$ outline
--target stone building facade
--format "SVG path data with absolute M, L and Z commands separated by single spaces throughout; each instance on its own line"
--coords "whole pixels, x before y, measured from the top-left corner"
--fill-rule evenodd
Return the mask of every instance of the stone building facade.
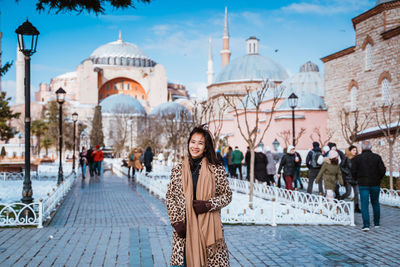
M 395 107 L 400 105 L 400 1 L 377 1 L 373 8 L 352 19 L 355 32 L 355 45 L 320 59 L 325 63 L 325 99 L 328 109 L 328 128 L 335 133 L 332 140 L 337 143 L 340 148 L 344 148 L 348 146 L 341 132 L 341 126 L 339 113 L 343 109 L 349 112 L 358 110 L 361 117 L 367 114 L 373 115 L 373 108 L 394 103 Z M 387 144 L 377 133 L 373 142 L 375 151 L 382 155 L 387 165 L 389 161 L 387 150 Z M 400 153 L 400 142 L 397 142 L 394 152 L 394 161 L 395 171 L 399 173 Z M 378 125 L 376 119 L 372 119 L 368 127 L 373 132 Z

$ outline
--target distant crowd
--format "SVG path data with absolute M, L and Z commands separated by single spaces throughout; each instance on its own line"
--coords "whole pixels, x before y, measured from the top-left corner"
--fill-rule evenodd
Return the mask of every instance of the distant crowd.
M 353 190 L 353 197 L 349 200 L 354 201 L 354 211 L 362 214 L 364 224 L 363 231 L 369 231 L 369 198 L 371 201 L 374 213 L 374 219 L 375 227 L 379 227 L 380 210 L 379 205 L 380 183 L 386 172 L 386 169 L 380 156 L 371 151 L 371 143 L 365 140 L 361 145 L 362 153 L 358 154 L 358 148 L 353 145 L 349 146 L 344 152 L 338 149 L 335 143 L 328 143 L 328 145 L 321 148 L 318 142 L 312 142 L 312 148 L 308 153 L 304 162 L 308 170 L 308 180 L 307 193 L 311 194 L 314 184 L 318 184 L 318 193 L 325 196 L 330 199 L 344 200 L 349 198 Z M 255 148 L 254 171 L 254 179 L 259 182 L 264 182 L 268 185 L 281 187 L 283 178 L 286 190 L 296 190 L 303 189 L 303 184 L 301 178 L 302 159 L 300 155 L 296 150 L 294 146 L 288 146 L 285 153 L 282 155 L 273 154 L 270 148 L 266 147 L 264 151 L 262 145 Z M 250 180 L 250 149 L 248 148 L 244 156 L 237 146 L 233 150 L 231 146 L 223 156 L 218 149 L 217 156 L 223 164 L 229 176 L 243 180 L 242 165 L 246 165 L 246 179 Z M 342 196 L 339 191 L 340 185 L 345 187 L 345 192 Z M 361 199 L 361 210 L 360 207 L 360 197 Z

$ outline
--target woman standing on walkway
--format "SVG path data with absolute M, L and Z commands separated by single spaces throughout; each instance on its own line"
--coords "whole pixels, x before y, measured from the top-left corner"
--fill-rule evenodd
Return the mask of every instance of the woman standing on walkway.
M 214 149 L 214 143 L 210 133 L 202 127 L 196 127 L 191 131 L 188 141 L 188 149 L 189 155 L 185 157 L 183 161 L 173 168 L 171 172 L 171 177 L 166 196 L 166 204 L 170 222 L 174 229 L 173 234 L 173 244 L 170 262 L 171 266 L 187 266 L 191 267 L 216 266 L 222 267 L 229 266 L 229 261 L 228 250 L 225 243 L 222 224 L 220 216 L 220 209 L 228 205 L 231 201 L 232 195 L 224 168 L 218 161 Z
M 79 162 L 82 172 L 82 179 L 85 179 L 86 169 L 86 167 L 88 163 L 87 156 L 87 152 L 84 146 L 83 145 L 82 150 L 79 154 Z
M 323 176 L 324 185 L 326 193 L 326 197 L 329 199 L 334 199 L 334 192 L 337 184 L 339 181 L 341 185 L 344 185 L 343 181 L 340 167 L 338 163 L 338 152 L 335 150 L 331 150 L 329 153 L 329 160 L 324 161 L 324 162 L 316 178 L 315 182 L 317 185 L 319 181 Z
M 341 165 L 342 174 L 345 185 L 346 190 L 345 194 L 340 198 L 343 199 L 343 200 L 350 196 L 351 192 L 352 187 L 353 188 L 354 194 L 354 203 L 355 209 L 353 210 L 357 213 L 361 213 L 361 211 L 359 205 L 359 195 L 357 182 L 353 177 L 351 173 L 352 161 L 352 160 L 358 153 L 357 147 L 353 145 L 350 146 L 350 147 L 346 149 L 345 154 L 346 156 L 344 160 Z
M 135 174 L 134 162 L 135 152 L 135 148 L 132 148 L 131 151 L 128 156 L 129 161 L 128 162 L 128 178 L 132 177 L 130 175 L 131 171 L 132 168 L 132 176 L 133 178 Z
M 141 157 L 142 159 L 142 150 L 139 146 L 135 151 L 134 156 L 134 167 L 135 171 L 137 171 L 141 172 L 143 168 L 142 162 Z

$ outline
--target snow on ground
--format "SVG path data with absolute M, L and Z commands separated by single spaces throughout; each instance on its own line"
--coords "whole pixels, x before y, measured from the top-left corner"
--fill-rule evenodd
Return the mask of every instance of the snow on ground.
M 21 198 L 22 198 L 23 180 L 15 180 L 17 181 L 12 180 L 4 181 L 0 180 L 0 202 L 5 203 L 20 202 Z M 43 199 L 48 195 L 46 194 L 51 192 L 53 188 L 56 188 L 57 180 L 48 180 L 42 181 L 36 180 L 32 180 L 32 184 L 33 196 L 34 200 L 37 201 L 41 198 Z

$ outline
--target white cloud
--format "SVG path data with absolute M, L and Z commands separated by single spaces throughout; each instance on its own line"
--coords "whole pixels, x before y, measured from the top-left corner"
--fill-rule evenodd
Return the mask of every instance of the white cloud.
M 51 66 L 40 64 L 32 64 L 32 70 L 37 71 L 52 71 L 67 72 L 71 71 L 70 69 L 57 67 L 53 66 Z
M 301 2 L 297 3 L 293 3 L 287 6 L 282 7 L 281 10 L 285 12 L 295 13 L 302 14 L 314 14 L 323 15 L 343 13 L 356 11 L 363 10 L 368 7 L 374 6 L 370 0 L 345 0 L 347 1 L 339 0 L 326 0 L 324 1 L 314 1 L 314 3 Z
M 200 100 L 204 100 L 207 99 L 207 87 L 206 89 L 207 84 L 203 82 L 190 82 L 192 83 L 188 83 L 186 87 L 188 90 L 191 97 L 196 98 Z
M 152 32 L 153 30 L 154 34 L 159 35 L 165 35 L 169 33 L 172 28 L 171 25 L 166 24 L 162 24 L 160 25 L 156 25 L 152 27 Z

